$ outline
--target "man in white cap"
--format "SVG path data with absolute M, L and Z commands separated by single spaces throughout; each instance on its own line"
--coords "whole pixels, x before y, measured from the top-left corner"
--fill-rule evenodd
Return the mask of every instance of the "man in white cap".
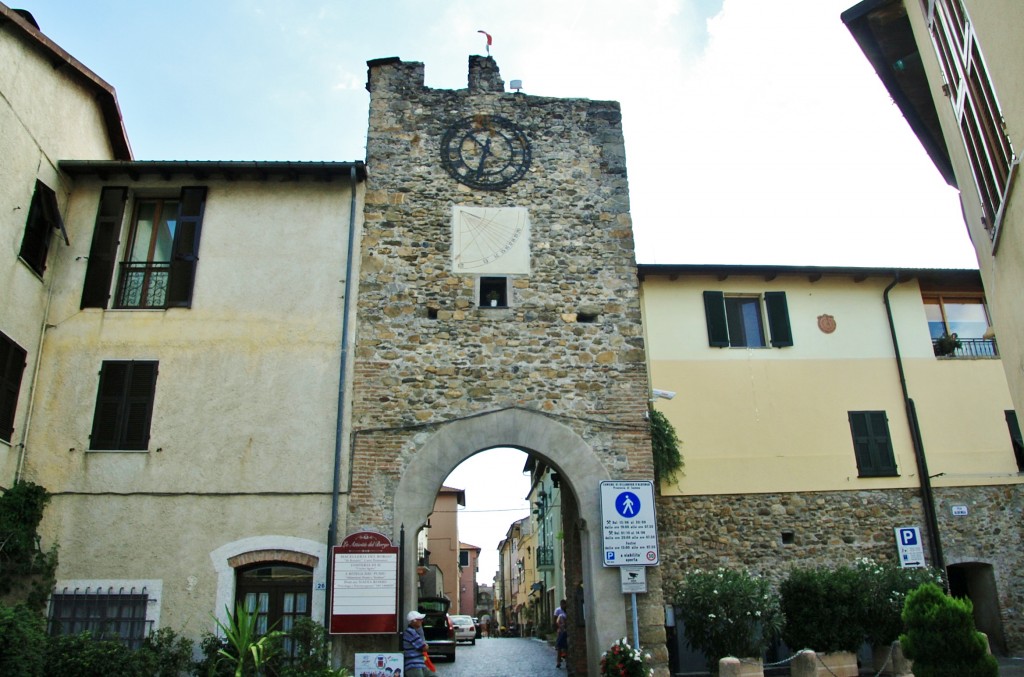
M 414 610 L 407 613 L 407 626 L 402 635 L 402 647 L 404 658 L 405 677 L 437 677 L 435 673 L 427 668 L 427 654 L 428 646 L 422 634 L 422 622 L 426 615 Z

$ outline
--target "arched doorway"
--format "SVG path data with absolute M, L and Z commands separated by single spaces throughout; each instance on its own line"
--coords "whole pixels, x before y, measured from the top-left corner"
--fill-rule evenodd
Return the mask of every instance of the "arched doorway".
M 534 411 L 512 408 L 450 422 L 442 426 L 419 445 L 402 475 L 395 494 L 394 511 L 394 540 L 398 541 L 404 528 L 407 539 L 425 524 L 434 504 L 436 494 L 450 471 L 475 453 L 496 447 L 512 447 L 539 457 L 559 472 L 569 508 L 564 519 L 573 525 L 566 553 L 567 569 L 577 569 L 582 588 L 581 608 L 587 621 L 584 630 L 587 660 L 590 672 L 596 675 L 601 652 L 618 638 L 627 635 L 625 607 L 617 570 L 603 568 L 600 543 L 601 527 L 595 522 L 600 514 L 600 481 L 610 479 L 609 474 L 592 449 L 579 434 L 554 418 Z M 402 609 L 414 609 L 416 600 L 416 548 L 405 547 Z
M 1006 655 L 1006 646 L 1001 619 L 996 582 L 992 565 L 980 562 L 963 562 L 947 566 L 947 572 L 951 595 L 955 597 L 968 598 L 972 603 L 976 629 L 987 634 L 992 652 L 1001 655 Z

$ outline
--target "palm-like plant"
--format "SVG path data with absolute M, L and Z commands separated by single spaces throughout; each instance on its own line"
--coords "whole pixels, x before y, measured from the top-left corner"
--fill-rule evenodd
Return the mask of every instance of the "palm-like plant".
M 222 649 L 218 651 L 221 657 L 233 664 L 235 677 L 243 677 L 247 663 L 251 665 L 255 673 L 259 675 L 268 658 L 268 644 L 282 632 L 272 631 L 260 635 L 257 629 L 259 614 L 255 612 L 249 612 L 242 603 L 238 603 L 234 616 L 226 606 L 225 609 L 228 619 L 226 623 L 214 617 L 215 622 L 233 651 Z

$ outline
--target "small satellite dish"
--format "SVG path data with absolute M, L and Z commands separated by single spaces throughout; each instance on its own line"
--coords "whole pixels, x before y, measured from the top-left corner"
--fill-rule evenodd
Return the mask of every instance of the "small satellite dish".
M 522 80 L 516 79 L 510 81 L 509 85 L 511 89 L 514 89 L 518 93 L 522 88 Z

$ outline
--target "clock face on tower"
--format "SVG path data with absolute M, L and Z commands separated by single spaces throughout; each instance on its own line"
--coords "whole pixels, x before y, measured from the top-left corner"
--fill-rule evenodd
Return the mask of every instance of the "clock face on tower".
M 455 206 L 452 214 L 453 238 L 453 271 L 457 273 L 496 274 L 526 274 L 530 273 L 529 216 L 527 209 L 519 207 L 490 208 Z
M 453 178 L 469 187 L 484 190 L 496 190 L 506 188 L 522 178 L 529 168 L 531 160 L 531 148 L 524 131 L 517 125 L 503 117 L 491 115 L 474 115 L 459 120 L 450 126 L 442 137 L 440 150 L 442 164 Z

